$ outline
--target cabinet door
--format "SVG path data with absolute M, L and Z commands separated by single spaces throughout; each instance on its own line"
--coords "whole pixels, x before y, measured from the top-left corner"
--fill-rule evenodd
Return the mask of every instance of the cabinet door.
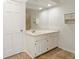
M 36 54 L 35 52 L 36 56 L 37 56 L 45 52 L 46 52 L 47 48 L 47 41 L 45 40 L 38 40 L 35 45 L 36 50 Z
M 54 34 L 55 35 L 51 34 L 53 35 L 50 34 L 47 39 L 48 50 L 52 49 L 56 47 L 57 47 L 58 43 L 58 42 L 57 39 L 58 41 L 58 36 Z
M 48 50 L 52 49 L 56 47 L 57 47 L 57 40 L 53 39 L 49 39 L 48 42 Z

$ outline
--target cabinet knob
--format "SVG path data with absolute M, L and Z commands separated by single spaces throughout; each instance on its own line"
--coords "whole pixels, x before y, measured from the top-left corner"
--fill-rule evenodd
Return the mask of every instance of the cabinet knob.
M 36 52 L 35 55 L 36 57 Z
M 36 42 L 35 45 L 37 45 Z
M 34 42 L 39 42 L 37 40 Z
M 47 49 L 48 51 L 48 48 Z
M 48 43 L 48 40 L 47 41 Z

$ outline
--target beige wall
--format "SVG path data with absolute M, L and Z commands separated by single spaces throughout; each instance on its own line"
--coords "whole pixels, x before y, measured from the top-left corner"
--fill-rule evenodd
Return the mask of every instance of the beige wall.
M 59 46 L 65 49 L 74 53 L 75 53 L 75 24 L 63 24 L 62 28 L 62 32 L 60 33 L 61 37 L 61 39 L 59 41 Z M 65 1 L 62 0 L 62 2 L 61 6 L 64 12 L 64 14 L 67 13 L 75 12 L 75 0 L 63 0 Z

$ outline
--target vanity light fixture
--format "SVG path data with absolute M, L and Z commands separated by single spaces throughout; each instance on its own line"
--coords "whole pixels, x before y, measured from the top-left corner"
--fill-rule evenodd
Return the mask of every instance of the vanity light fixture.
M 48 4 L 48 6 L 53 6 L 50 4 Z
M 39 10 L 43 9 L 41 8 L 40 6 Z

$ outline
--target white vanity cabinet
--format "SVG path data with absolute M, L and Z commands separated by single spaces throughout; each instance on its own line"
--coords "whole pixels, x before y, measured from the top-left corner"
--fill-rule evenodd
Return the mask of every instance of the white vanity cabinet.
M 25 42 L 29 44 L 26 44 L 29 45 L 29 50 L 28 47 L 27 45 L 27 52 L 28 50 L 29 52 L 32 56 L 33 57 L 39 56 L 39 55 L 44 53 L 58 46 L 57 43 L 58 45 L 58 32 L 50 32 L 52 33 L 48 33 L 32 36 L 34 35 L 29 35 L 27 34 L 28 39 L 26 39 L 30 41 L 28 42 L 29 41 Z

